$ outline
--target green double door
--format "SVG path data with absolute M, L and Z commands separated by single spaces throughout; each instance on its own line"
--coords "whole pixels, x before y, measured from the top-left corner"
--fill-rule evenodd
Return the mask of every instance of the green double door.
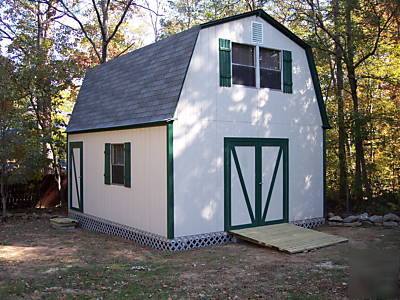
M 270 138 L 225 138 L 224 143 L 225 150 L 224 159 L 225 228 L 227 230 L 244 228 L 288 222 L 288 139 Z

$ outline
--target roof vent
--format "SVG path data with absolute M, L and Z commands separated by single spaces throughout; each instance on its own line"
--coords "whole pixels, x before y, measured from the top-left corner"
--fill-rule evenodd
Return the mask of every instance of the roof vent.
M 258 44 L 262 44 L 263 42 L 263 24 L 258 22 L 252 22 L 251 25 L 251 33 L 252 43 Z

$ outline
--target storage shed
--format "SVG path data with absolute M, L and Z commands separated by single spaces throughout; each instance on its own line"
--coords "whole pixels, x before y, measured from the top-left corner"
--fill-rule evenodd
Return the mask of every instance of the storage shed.
M 180 250 L 227 242 L 231 240 L 228 230 L 282 223 L 292 223 L 310 228 L 324 223 L 325 149 L 325 131 L 329 126 L 311 48 L 302 40 L 262 10 L 258 10 L 200 25 L 124 55 L 87 71 L 67 129 L 68 139 L 69 215 L 78 220 L 81 227 L 101 232 L 119 235 L 143 244 L 166 250 Z

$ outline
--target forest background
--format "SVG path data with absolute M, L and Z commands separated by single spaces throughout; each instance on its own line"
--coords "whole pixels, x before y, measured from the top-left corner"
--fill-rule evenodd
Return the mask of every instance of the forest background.
M 400 211 L 400 1 L 390 0 L 150 0 L 0 0 L 0 195 L 5 213 L 8 186 L 17 183 L 40 182 L 44 176 L 52 175 L 58 190 L 62 190 L 62 180 L 66 164 L 66 126 L 86 70 L 133 50 L 204 22 L 262 8 L 313 47 L 322 89 L 332 129 L 327 131 L 327 196 L 329 209 L 335 211 L 364 211 L 379 212 Z

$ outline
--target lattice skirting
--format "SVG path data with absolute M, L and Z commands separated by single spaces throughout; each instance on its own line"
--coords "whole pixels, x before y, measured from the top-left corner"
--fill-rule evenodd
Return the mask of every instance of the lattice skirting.
M 132 227 L 120 224 L 97 217 L 73 211 L 69 211 L 69 216 L 74 219 L 78 220 L 78 225 L 79 227 L 93 231 L 119 236 L 136 242 L 142 245 L 147 246 L 166 251 L 175 251 L 186 250 L 231 242 L 233 242 L 235 239 L 225 232 L 218 232 L 180 237 L 172 239 L 168 239 L 159 235 L 136 229 Z
M 234 237 L 230 236 L 227 232 L 218 232 L 180 237 L 172 239 L 168 239 L 159 235 L 136 229 L 132 227 L 120 224 L 97 217 L 69 210 L 69 216 L 72 218 L 78 220 L 78 226 L 82 228 L 97 232 L 119 236 L 129 240 L 132 240 L 142 245 L 147 246 L 166 251 L 178 251 L 215 245 L 237 241 Z M 303 220 L 293 221 L 289 222 L 295 225 L 307 228 L 312 228 L 323 225 L 325 222 L 325 218 L 312 218 Z
M 313 218 L 301 220 L 293 221 L 289 222 L 292 224 L 306 228 L 310 228 L 309 229 L 317 227 L 323 225 L 325 222 L 325 218 L 321 217 L 317 218 Z

